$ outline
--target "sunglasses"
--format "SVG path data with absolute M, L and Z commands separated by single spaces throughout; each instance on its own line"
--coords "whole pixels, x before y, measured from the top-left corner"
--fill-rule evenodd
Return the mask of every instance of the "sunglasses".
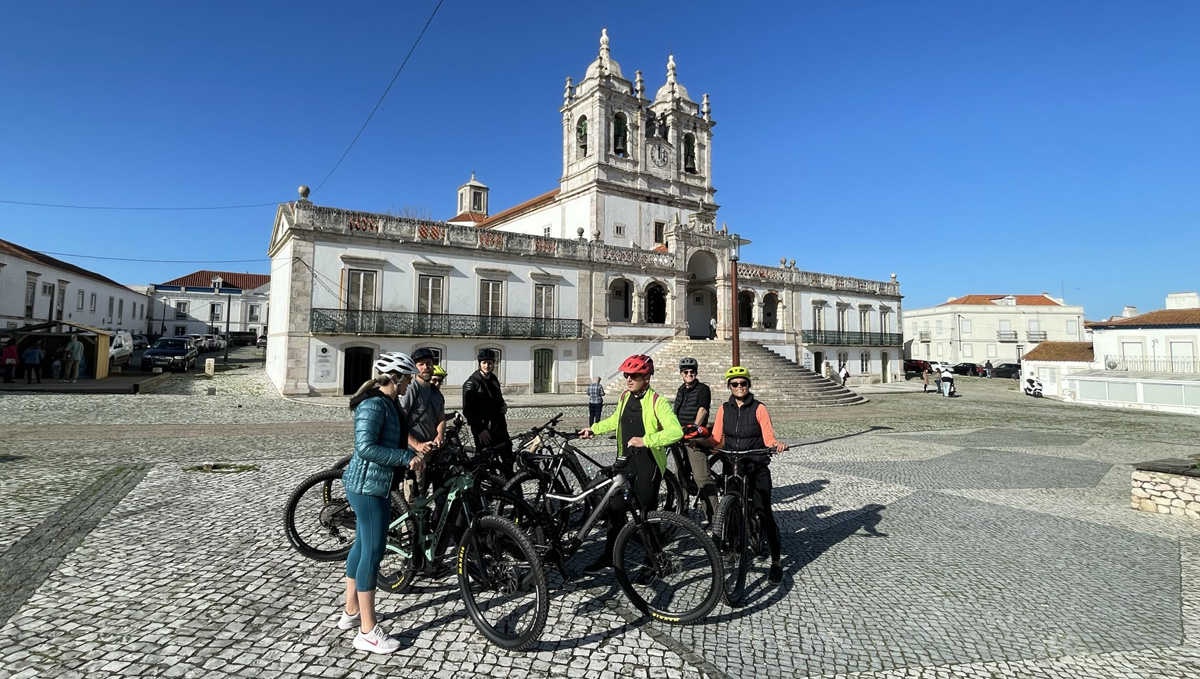
M 728 382 L 728 386 L 732 388 L 738 388 L 747 387 L 751 384 L 747 381 L 741 380 L 737 380 Z
M 697 374 L 695 370 L 690 369 L 686 369 L 681 371 L 682 374 L 690 374 L 694 375 Z
M 435 385 L 440 385 L 442 382 L 442 378 L 438 377 L 435 377 L 431 378 L 430 382 Z
M 624 373 L 624 377 L 628 380 L 632 379 L 633 380 L 642 380 L 646 379 L 646 376 L 641 374 Z

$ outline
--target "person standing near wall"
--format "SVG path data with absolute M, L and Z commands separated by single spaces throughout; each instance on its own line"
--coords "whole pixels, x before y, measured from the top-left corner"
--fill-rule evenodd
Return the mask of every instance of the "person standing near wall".
M 82 358 L 84 350 L 83 344 L 78 340 L 78 333 L 73 333 L 70 340 L 65 347 L 64 352 L 65 363 L 63 377 L 63 382 L 77 382 L 79 371 L 80 362 Z
M 601 384 L 601 377 L 597 376 L 592 384 L 589 384 L 587 390 L 589 410 L 589 427 L 602 419 L 603 403 L 603 398 L 605 394 L 605 390 Z
M 13 375 L 16 369 L 18 361 L 18 353 L 13 339 L 9 338 L 3 338 L 0 342 L 4 346 L 0 350 L 0 363 L 2 363 L 3 373 L 3 383 L 13 383 Z
M 509 444 L 507 450 L 501 449 L 494 453 L 500 460 L 503 471 L 511 478 L 514 473 L 511 456 L 511 442 L 505 418 L 507 407 L 498 378 L 495 373 L 497 356 L 494 350 L 485 348 L 480 350 L 477 355 L 479 368 L 464 382 L 462 395 L 463 413 L 471 429 L 477 451 L 505 443 Z

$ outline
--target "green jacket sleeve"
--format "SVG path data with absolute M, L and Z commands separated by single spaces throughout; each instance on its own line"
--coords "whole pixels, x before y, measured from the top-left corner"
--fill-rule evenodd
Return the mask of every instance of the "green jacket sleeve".
M 643 437 L 647 447 L 654 449 L 661 449 L 679 441 L 683 438 L 682 428 L 674 412 L 671 404 L 664 398 L 659 397 L 654 405 L 654 409 L 661 429 L 647 434 Z

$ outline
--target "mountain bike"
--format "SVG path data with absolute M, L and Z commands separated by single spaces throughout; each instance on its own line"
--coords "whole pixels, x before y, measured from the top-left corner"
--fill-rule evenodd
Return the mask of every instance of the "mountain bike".
M 711 454 L 722 462 L 723 471 L 716 482 L 721 493 L 712 522 L 713 535 L 721 550 L 723 566 L 726 570 L 723 585 L 725 599 L 730 606 L 737 607 L 744 598 L 746 578 L 752 559 L 766 555 L 768 547 L 763 527 L 766 520 L 765 511 L 754 502 L 750 480 L 754 465 L 769 463 L 770 457 L 748 459 L 748 456 L 760 456 L 775 452 L 770 447 L 745 451 L 732 451 L 713 448 Z
M 576 493 L 565 493 L 555 487 L 553 472 L 543 472 L 535 495 L 529 503 L 543 527 L 547 542 L 544 548 L 543 562 L 554 564 L 566 582 L 571 580 L 564 563 L 575 555 L 608 510 L 611 499 L 621 493 L 628 499 L 632 520 L 623 527 L 614 542 L 613 559 L 617 582 L 629 601 L 642 613 L 660 621 L 678 624 L 692 623 L 706 616 L 721 598 L 722 580 L 719 552 L 710 537 L 694 522 L 676 513 L 664 511 L 647 511 L 633 491 L 630 477 L 626 472 L 628 457 L 618 457 L 612 465 L 603 466 L 580 451 L 576 451 L 598 467 L 599 472 L 586 489 Z M 585 504 L 593 508 L 577 530 L 570 530 L 571 523 L 555 519 L 554 515 Z M 540 458 L 552 467 L 561 454 L 553 451 L 533 453 L 526 451 L 524 455 Z
M 548 615 L 549 599 L 544 567 L 536 549 L 524 532 L 513 521 L 493 513 L 503 492 L 482 489 L 480 471 L 491 463 L 483 456 L 468 457 L 464 452 L 444 451 L 432 459 L 427 471 L 431 493 L 414 496 L 411 505 L 395 492 L 391 498 L 398 516 L 390 523 L 385 554 L 380 567 L 379 588 L 401 593 L 410 588 L 418 575 L 438 576 L 440 567 L 449 562 L 456 570 L 460 593 L 473 622 L 489 641 L 508 650 L 522 650 L 535 642 L 543 630 Z M 520 506 L 520 498 L 506 497 L 510 507 Z

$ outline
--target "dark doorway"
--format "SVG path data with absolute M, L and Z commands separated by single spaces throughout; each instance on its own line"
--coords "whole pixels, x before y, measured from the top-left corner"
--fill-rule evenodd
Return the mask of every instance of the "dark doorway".
M 738 297 L 738 323 L 740 328 L 750 328 L 752 325 L 754 298 L 753 292 L 745 291 L 740 291 Z
M 553 374 L 554 352 L 550 349 L 536 349 L 534 352 L 534 372 L 533 389 L 534 393 L 552 393 Z
M 662 324 L 666 322 L 666 291 L 660 284 L 652 284 L 647 289 L 645 302 L 646 308 L 646 315 L 645 322 L 652 324 Z
M 362 384 L 372 377 L 372 365 L 374 357 L 374 350 L 369 347 L 354 347 L 344 350 L 343 381 L 343 395 L 350 395 L 355 393 Z

